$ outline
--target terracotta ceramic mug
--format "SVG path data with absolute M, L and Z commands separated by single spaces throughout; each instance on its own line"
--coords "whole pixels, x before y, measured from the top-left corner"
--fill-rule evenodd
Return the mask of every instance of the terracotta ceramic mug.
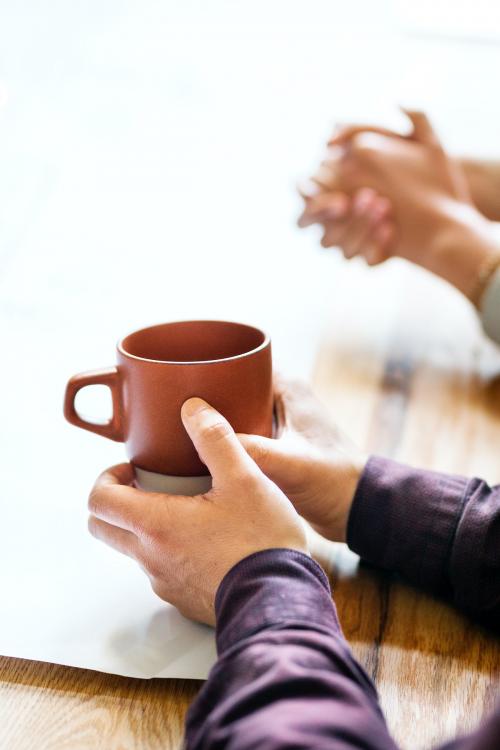
M 127 455 L 135 467 L 138 484 L 145 489 L 192 494 L 206 490 L 210 485 L 210 478 L 183 426 L 180 415 L 182 403 L 192 396 L 202 397 L 226 417 L 236 431 L 271 436 L 273 415 L 271 341 L 262 331 L 247 325 L 221 321 L 182 321 L 154 326 L 131 333 L 117 344 L 117 366 L 76 375 L 69 380 L 65 392 L 64 415 L 71 424 L 126 444 Z M 113 409 L 112 418 L 105 424 L 89 422 L 79 415 L 75 407 L 75 397 L 80 389 L 95 384 L 107 385 L 111 390 Z

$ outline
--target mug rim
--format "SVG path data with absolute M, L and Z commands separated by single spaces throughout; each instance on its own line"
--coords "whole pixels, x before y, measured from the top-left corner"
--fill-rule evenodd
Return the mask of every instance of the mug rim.
M 266 348 L 270 345 L 271 341 L 269 334 L 257 327 L 241 322 L 217 319 L 183 319 L 150 325 L 130 332 L 121 338 L 117 344 L 117 351 L 125 357 L 137 361 L 158 364 L 187 366 L 185 365 L 199 365 L 220 363 L 242 359 L 253 355 Z M 163 360 L 147 358 L 132 354 L 124 348 L 124 343 L 126 339 L 134 334 L 138 334 L 156 328 L 172 325 L 182 324 L 183 323 L 222 323 L 253 330 L 261 334 L 264 338 L 263 342 L 258 346 L 248 351 L 233 356 L 207 360 L 188 360 L 184 361 L 174 360 Z

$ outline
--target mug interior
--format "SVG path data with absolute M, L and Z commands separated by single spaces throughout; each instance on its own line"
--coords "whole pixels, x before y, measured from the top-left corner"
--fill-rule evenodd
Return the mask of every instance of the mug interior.
M 257 328 L 238 323 L 222 321 L 183 321 L 163 324 L 139 330 L 125 337 L 118 345 L 120 351 L 129 356 L 152 361 L 178 363 L 190 363 L 218 361 L 251 353 L 265 346 L 268 341 L 267 336 Z

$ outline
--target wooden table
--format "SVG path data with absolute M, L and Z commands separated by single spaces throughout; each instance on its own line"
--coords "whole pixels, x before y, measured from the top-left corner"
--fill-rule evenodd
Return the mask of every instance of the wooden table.
M 372 275 L 358 267 L 346 267 L 337 273 L 331 315 L 315 369 L 315 387 L 334 417 L 359 442 L 371 450 L 429 468 L 480 475 L 492 482 L 499 480 L 500 388 L 500 352 L 483 339 L 473 313 L 453 291 L 417 272 L 402 267 Z M 499 643 L 444 604 L 363 565 L 346 547 L 315 540 L 315 554 L 330 576 L 342 625 L 355 653 L 376 682 L 391 731 L 403 748 L 417 750 L 474 727 L 493 706 L 498 694 Z M 199 682 L 178 680 L 136 680 L 47 664 L 4 658 L 0 660 L 0 747 L 11 750 L 71 748 L 71 750 L 165 749 L 181 747 L 185 712 L 199 689 Z

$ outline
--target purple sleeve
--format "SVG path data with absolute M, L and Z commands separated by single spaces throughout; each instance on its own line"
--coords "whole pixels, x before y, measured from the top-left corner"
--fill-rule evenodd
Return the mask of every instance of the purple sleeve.
M 457 606 L 485 624 L 496 629 L 500 628 L 500 486 L 490 488 L 484 481 L 414 469 L 384 458 L 372 457 L 368 462 L 357 489 L 349 518 L 347 537 L 348 545 L 366 560 L 381 567 L 401 573 L 410 581 L 434 593 L 451 599 Z
M 396 746 L 388 733 L 373 684 L 362 668 L 355 660 L 341 632 L 326 576 L 315 562 L 302 553 L 281 549 L 259 552 L 243 560 L 228 573 L 220 585 L 216 599 L 218 661 L 188 714 L 186 730 L 186 747 L 190 750 L 279 750 L 306 748 L 312 750 L 396 750 Z M 500 721 L 500 713 L 474 735 L 454 741 L 446 750 L 496 750 Z
M 185 740 L 188 749 L 275 750 L 283 748 L 327 748 L 339 750 L 395 750 L 396 746 L 388 734 L 373 683 L 354 658 L 341 632 L 327 579 L 321 568 L 307 555 L 292 550 L 276 549 L 256 553 L 243 560 L 228 573 L 219 587 L 216 599 L 218 661 L 188 714 Z

